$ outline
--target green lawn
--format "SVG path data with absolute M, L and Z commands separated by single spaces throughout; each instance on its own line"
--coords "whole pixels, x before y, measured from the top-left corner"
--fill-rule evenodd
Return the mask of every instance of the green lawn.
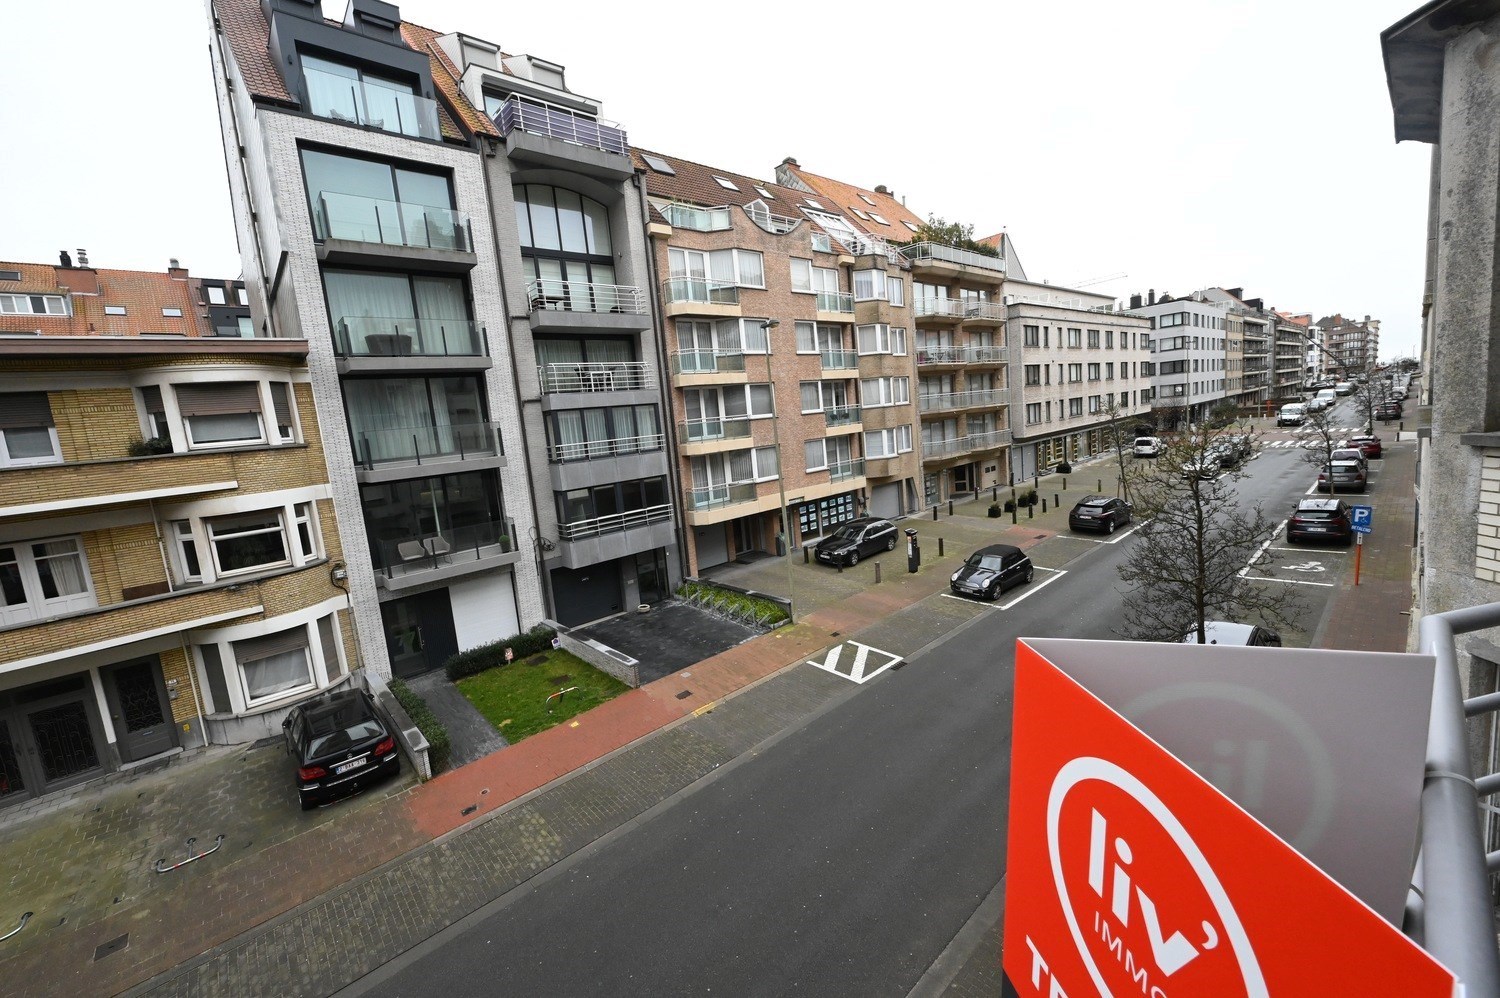
M 512 743 L 566 721 L 629 690 L 629 686 L 598 670 L 566 651 L 551 650 L 459 680 L 455 684 L 466 698 Z M 549 713 L 547 697 L 562 690 L 570 690 L 554 701 Z

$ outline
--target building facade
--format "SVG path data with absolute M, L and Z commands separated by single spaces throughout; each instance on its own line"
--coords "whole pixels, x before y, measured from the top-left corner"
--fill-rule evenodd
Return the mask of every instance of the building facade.
M 1317 326 L 1323 331 L 1323 344 L 1331 368 L 1344 380 L 1351 375 L 1370 370 L 1379 361 L 1379 331 L 1380 321 L 1367 315 L 1361 320 L 1350 319 L 1336 313 L 1318 321 Z
M 1159 425 L 1166 429 L 1204 421 L 1214 408 L 1230 400 L 1226 377 L 1229 306 L 1200 294 L 1179 299 L 1163 293 L 1159 298 L 1153 290 L 1143 302 L 1139 296 L 1132 296 L 1129 312 L 1152 320 L 1152 408 Z

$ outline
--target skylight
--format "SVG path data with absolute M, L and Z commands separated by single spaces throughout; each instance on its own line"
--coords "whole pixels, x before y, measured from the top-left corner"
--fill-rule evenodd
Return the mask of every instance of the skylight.
M 860 198 L 870 206 L 876 206 L 877 202 L 864 193 L 860 193 Z
M 911 231 L 915 233 L 919 231 L 919 227 L 913 223 L 908 220 L 903 220 L 903 224 Z
M 712 177 L 720 186 L 726 189 L 738 192 L 739 189 L 735 183 L 723 177 L 715 175 Z
M 819 211 L 825 211 L 824 207 L 819 203 L 813 199 L 807 197 L 806 204 Z
M 855 215 L 863 220 L 869 220 L 870 216 L 860 209 L 851 206 L 851 210 Z
M 774 196 L 762 186 L 757 185 L 755 189 L 760 196 L 768 200 L 775 200 Z
M 888 226 L 891 224 L 886 219 L 877 213 L 871 212 L 869 214 L 871 218 L 880 224 Z
M 642 157 L 651 169 L 666 175 L 675 175 L 675 171 L 672 166 L 661 157 L 643 153 Z

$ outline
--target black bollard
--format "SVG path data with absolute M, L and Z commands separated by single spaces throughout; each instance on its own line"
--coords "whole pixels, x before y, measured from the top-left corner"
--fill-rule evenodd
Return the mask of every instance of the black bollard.
M 953 501 L 951 498 L 948 502 L 948 515 L 951 517 L 953 514 Z
M 998 501 L 998 484 L 992 486 L 992 501 Z
M 843 573 L 844 567 L 842 562 L 838 562 L 836 566 L 837 571 L 838 575 Z
M 1047 505 L 1047 500 L 1044 498 L 1041 499 L 1042 512 L 1046 513 L 1048 508 Z
M 1061 486 L 1063 490 L 1067 490 L 1068 486 L 1067 485 L 1067 479 L 1063 478 Z
M 807 546 L 805 544 L 803 548 L 804 552 L 804 564 L 810 564 L 810 551 L 811 549 Z
M 1098 479 L 1096 482 L 1096 492 L 1102 493 L 1102 479 Z
M 1012 505 L 1011 512 L 1013 525 L 1017 524 L 1018 520 L 1018 510 L 1016 506 Z
M 881 581 L 881 566 L 879 562 L 876 562 L 874 566 L 874 583 L 878 585 Z
M 938 539 L 938 555 L 940 558 L 944 556 L 944 538 L 940 537 Z
M 932 518 L 935 523 L 938 519 L 938 508 L 935 504 L 932 510 Z
M 1028 505 L 1027 507 L 1028 511 L 1028 519 L 1033 518 L 1034 514 L 1034 506 Z

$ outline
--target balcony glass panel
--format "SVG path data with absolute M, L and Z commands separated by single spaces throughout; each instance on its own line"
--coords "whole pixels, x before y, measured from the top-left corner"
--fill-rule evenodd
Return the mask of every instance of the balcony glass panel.
M 827 427 L 834 427 L 851 425 L 860 422 L 861 416 L 860 406 L 849 406 L 841 408 L 824 410 L 825 419 Z
M 744 354 L 740 353 L 722 353 L 711 350 L 689 350 L 676 352 L 671 359 L 673 373 L 686 374 L 742 373 L 746 370 Z
M 852 314 L 854 310 L 854 295 L 849 293 L 820 291 L 816 293 L 816 307 L 818 311 L 824 312 L 847 313 Z
M 346 69 L 304 57 L 304 74 L 307 84 L 310 112 L 320 117 L 373 127 L 400 134 L 438 140 L 441 136 L 436 102 L 390 84 L 378 83 L 371 79 L 358 79 L 358 70 Z M 330 71 L 312 67 L 314 62 L 327 66 Z
M 692 488 L 688 490 L 689 508 L 696 511 L 707 510 L 754 501 L 757 497 L 757 489 L 755 483 L 734 483 L 732 484 L 712 485 Z
M 388 576 L 430 569 L 441 565 L 496 556 L 515 551 L 515 531 L 504 509 L 495 472 L 487 471 L 401 481 L 361 488 L 361 496 L 367 530 L 377 570 Z
M 833 351 L 823 351 L 820 355 L 821 366 L 825 369 L 856 369 L 858 365 L 858 353 L 854 351 L 846 351 L 837 350 Z
M 645 290 L 638 287 L 570 280 L 533 279 L 527 285 L 528 303 L 530 310 L 547 310 L 609 314 L 647 314 L 647 304 Z
M 997 256 L 990 256 L 937 243 L 923 242 L 902 246 L 901 251 L 906 258 L 917 264 L 927 261 L 937 261 L 1005 273 L 1005 263 L 1003 259 Z
M 834 483 L 865 476 L 865 459 L 855 459 L 850 461 L 833 464 L 829 465 L 830 480 Z
M 426 461 L 455 460 L 496 456 L 502 454 L 499 438 L 499 424 L 491 422 L 475 422 L 438 425 L 404 425 L 354 429 L 354 435 L 357 461 L 366 469 L 393 462 L 411 462 L 420 464 Z
M 673 227 L 705 232 L 727 230 L 732 227 L 730 209 L 726 206 L 703 208 L 688 204 L 672 203 L 660 208 L 662 215 Z
M 664 300 L 669 303 L 684 302 L 737 305 L 739 301 L 739 287 L 731 282 L 695 277 L 673 277 L 663 282 L 663 292 Z
M 742 439 L 751 437 L 750 421 L 745 418 L 709 418 L 678 423 L 679 439 L 684 442 L 695 442 Z
M 425 357 L 446 356 L 484 356 L 484 328 L 473 321 L 392 317 L 345 316 L 338 320 L 335 327 L 335 349 L 340 357 L 401 356 Z
M 319 196 L 315 209 L 315 232 L 319 240 L 335 239 L 387 245 L 471 252 L 473 247 L 468 215 L 447 208 L 325 191 Z

